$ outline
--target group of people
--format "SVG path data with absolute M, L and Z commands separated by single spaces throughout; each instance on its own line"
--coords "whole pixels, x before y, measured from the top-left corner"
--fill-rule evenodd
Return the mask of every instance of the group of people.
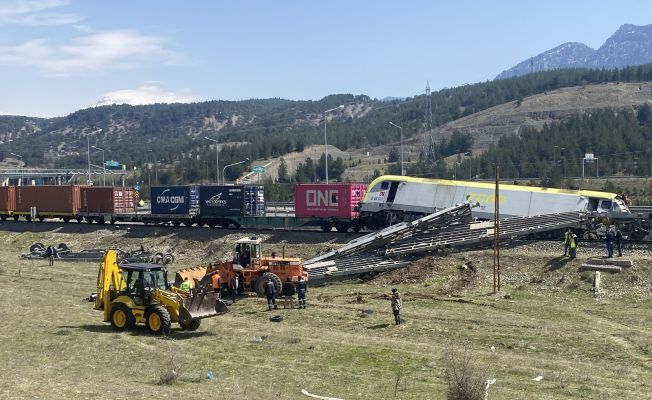
M 299 276 L 296 282 L 292 281 L 291 277 L 287 277 L 287 280 L 282 284 L 281 293 L 284 298 L 284 308 L 287 309 L 289 305 L 293 310 L 294 306 L 294 295 L 297 294 L 298 300 L 298 309 L 306 309 L 306 302 L 307 284 L 303 277 Z M 271 277 L 268 277 L 266 282 L 264 284 L 264 291 L 267 301 L 269 311 L 278 308 L 276 302 L 277 289 Z
M 232 296 L 232 301 L 234 304 L 237 300 L 237 297 L 242 287 L 242 280 L 239 274 L 235 273 L 229 281 L 228 288 Z M 211 285 L 214 291 L 220 299 L 221 299 L 223 291 L 227 289 L 223 284 L 221 275 L 216 270 L 211 276 Z
M 622 253 L 623 235 L 619 228 L 615 226 L 612 226 L 607 229 L 605 240 L 608 258 L 612 258 L 614 253 L 614 244 L 618 253 L 618 257 L 622 257 Z M 564 256 L 568 255 L 572 258 L 576 258 L 577 236 L 570 228 L 565 232 L 564 245 Z

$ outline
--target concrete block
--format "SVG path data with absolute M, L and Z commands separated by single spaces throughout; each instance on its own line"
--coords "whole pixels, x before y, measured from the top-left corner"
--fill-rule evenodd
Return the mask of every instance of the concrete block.
M 586 265 L 611 265 L 618 266 L 624 268 L 628 268 L 633 266 L 633 262 L 630 260 L 618 258 L 592 258 L 585 261 Z
M 612 272 L 616 273 L 622 271 L 622 267 L 613 265 L 598 265 L 582 264 L 579 270 L 582 271 L 593 271 Z

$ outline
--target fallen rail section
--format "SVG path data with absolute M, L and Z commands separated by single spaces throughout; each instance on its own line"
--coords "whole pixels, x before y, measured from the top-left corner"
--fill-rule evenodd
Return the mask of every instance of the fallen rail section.
M 494 221 L 469 222 L 470 207 L 467 203 L 446 209 L 414 221 L 398 224 L 354 240 L 341 248 L 304 261 L 304 266 L 312 282 L 319 282 L 332 279 L 400 268 L 407 266 L 419 256 L 445 248 L 475 247 L 490 244 L 494 239 Z M 569 212 L 525 217 L 513 217 L 499 220 L 499 236 L 502 241 L 538 233 L 580 226 L 584 215 L 577 212 Z

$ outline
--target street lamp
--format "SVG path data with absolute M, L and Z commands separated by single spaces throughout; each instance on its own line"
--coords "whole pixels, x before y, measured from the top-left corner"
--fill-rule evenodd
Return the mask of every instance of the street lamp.
M 10 152 L 10 156 L 11 155 L 15 156 L 19 158 L 21 163 L 23 162 L 23 156 L 19 155 L 15 153 Z M 23 184 L 23 178 L 22 167 L 21 169 L 20 186 L 24 185 Z
M 215 139 L 210 138 L 204 135 L 204 139 L 206 139 L 210 141 L 215 142 L 216 148 L 216 182 L 219 186 L 220 183 L 219 168 L 219 141 Z M 217 132 L 215 137 L 220 137 L 218 136 L 217 136 Z
M 100 128 L 96 130 L 87 134 L 87 146 L 88 166 L 88 177 L 87 184 L 89 185 L 92 183 L 91 178 L 91 172 L 90 151 L 90 135 L 101 132 L 103 130 Z
M 402 127 L 397 125 L 390 121 L 389 124 L 395 127 L 400 129 L 400 136 L 401 156 L 401 176 L 404 176 L 404 167 L 403 148 L 403 140 Z
M 344 108 L 344 105 L 340 105 L 340 106 L 324 111 L 324 128 L 325 150 L 325 170 L 326 184 L 330 183 L 329 182 L 328 175 L 328 163 L 327 142 L 327 116 L 326 114 L 333 111 Z
M 106 186 L 106 181 L 105 154 L 105 150 L 93 145 L 91 147 L 97 150 L 102 152 L 102 160 L 103 178 L 103 186 Z
M 222 182 L 224 185 L 224 180 L 226 176 L 225 173 L 226 169 L 229 167 L 237 165 L 248 162 L 249 160 L 249 158 L 245 158 L 247 159 L 238 162 L 226 165 L 223 169 L 222 178 L 223 176 L 223 182 Z

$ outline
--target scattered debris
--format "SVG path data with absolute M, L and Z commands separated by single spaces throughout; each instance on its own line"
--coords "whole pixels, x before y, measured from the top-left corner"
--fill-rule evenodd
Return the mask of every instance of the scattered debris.
M 538 376 L 532 379 L 532 381 L 540 382 L 541 381 L 544 379 L 543 376 L 539 375 L 541 376 Z
M 304 395 L 313 398 L 323 400 L 343 400 L 343 399 L 331 397 L 322 396 L 316 395 L 309 393 L 306 389 L 302 389 L 301 392 Z

